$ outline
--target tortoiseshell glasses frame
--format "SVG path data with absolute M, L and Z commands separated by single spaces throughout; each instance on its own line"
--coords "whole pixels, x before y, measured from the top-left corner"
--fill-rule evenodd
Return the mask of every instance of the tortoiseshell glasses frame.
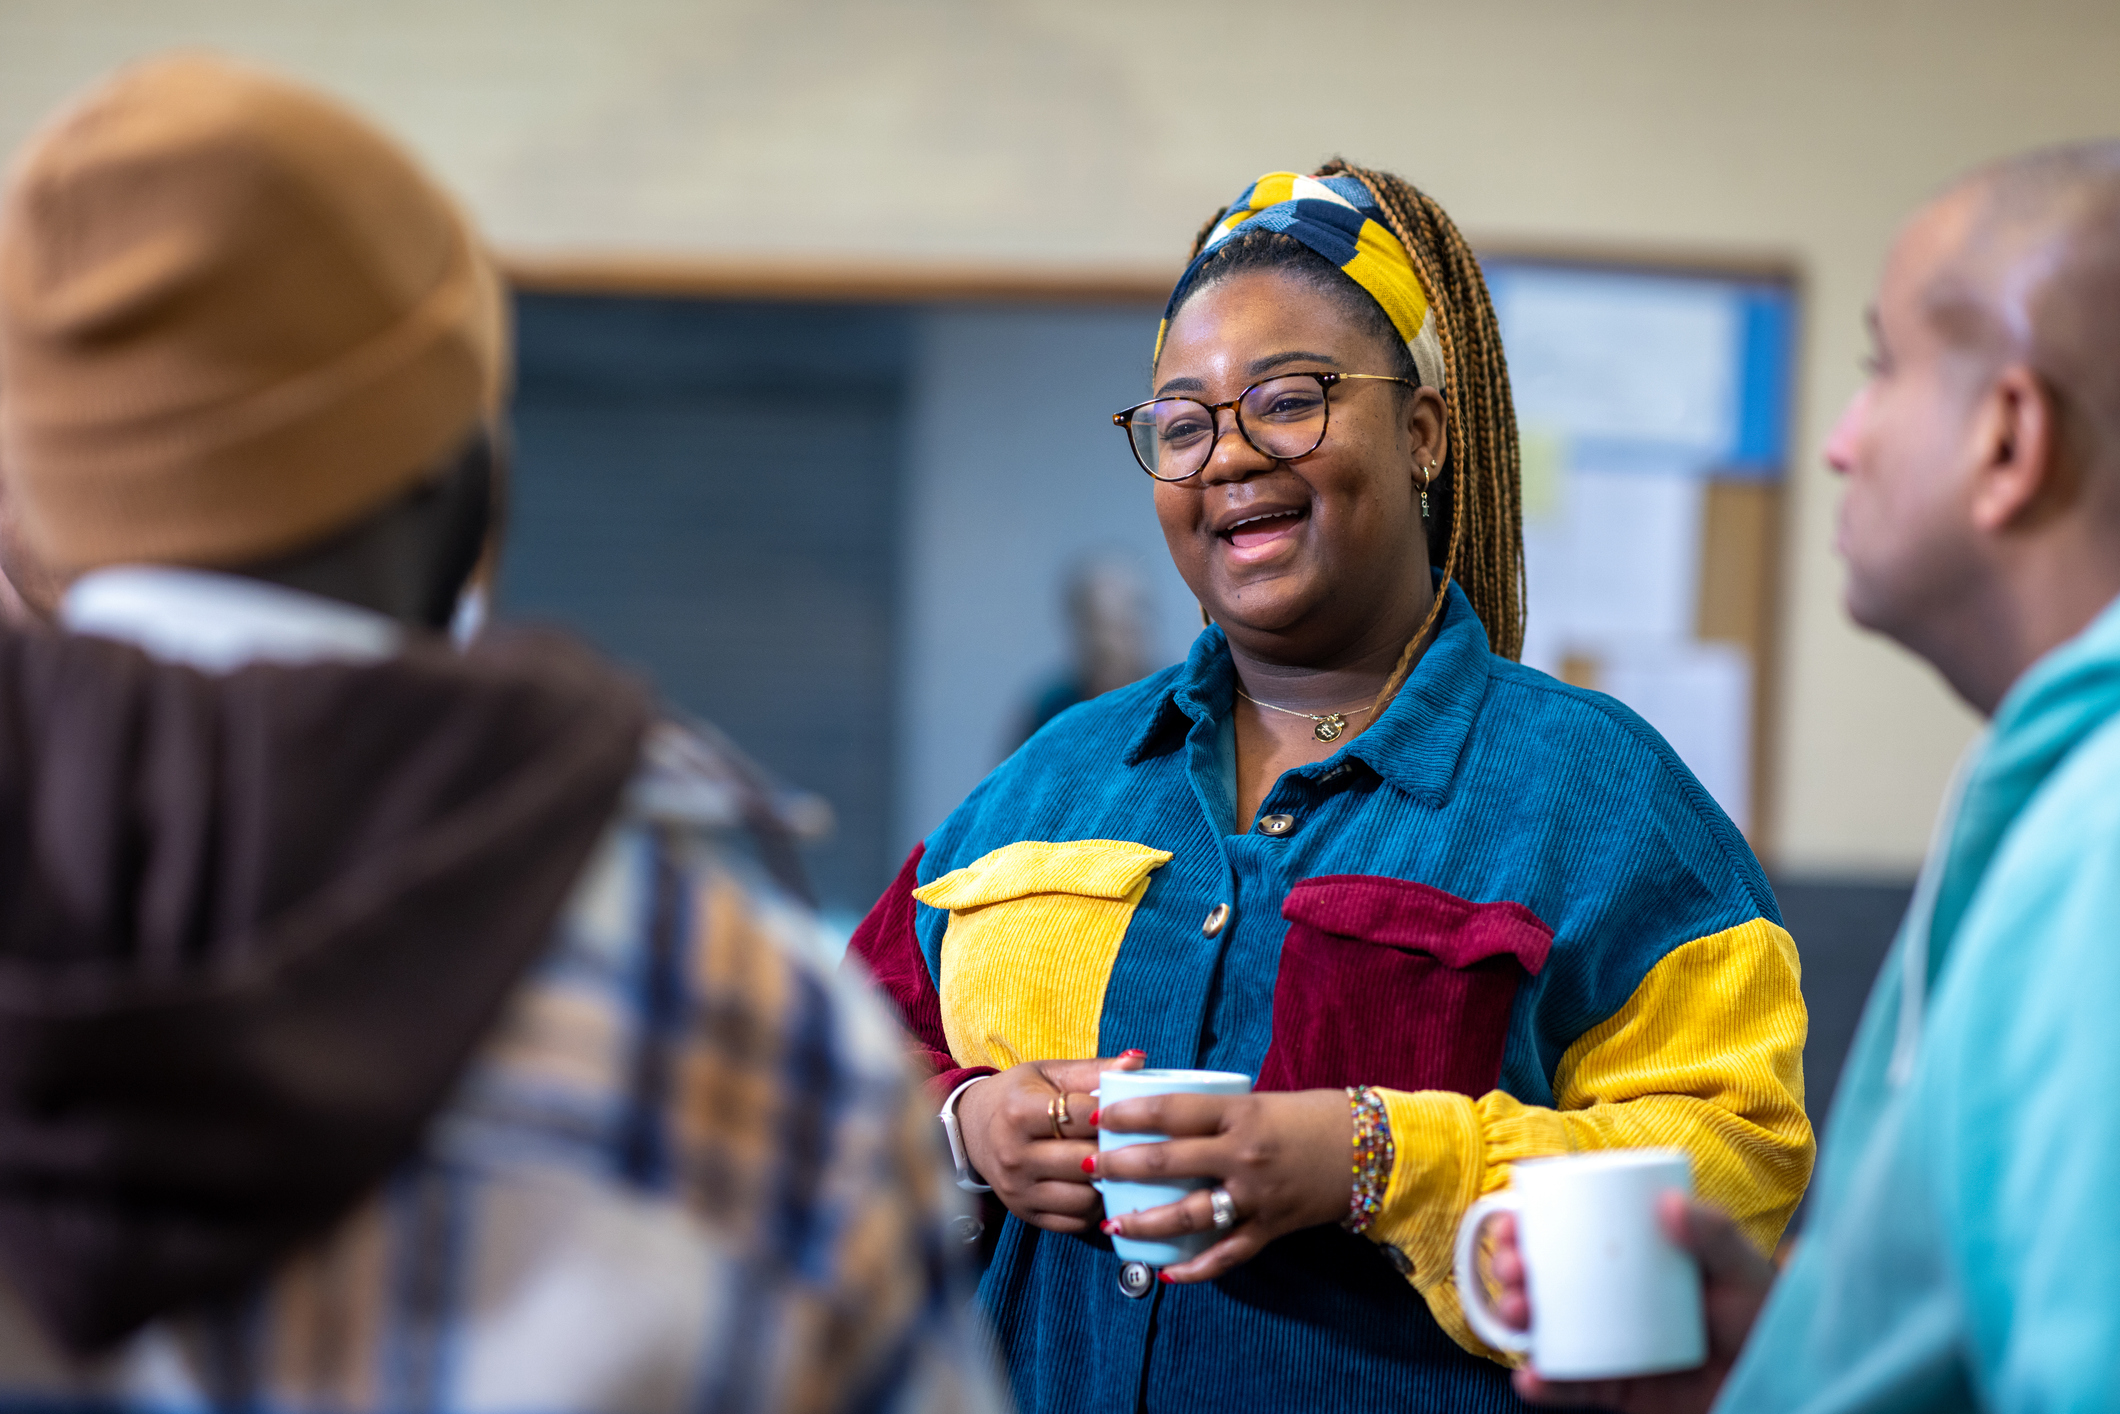
M 1312 372 L 1275 375 L 1249 386 L 1236 398 L 1215 405 L 1182 396 L 1157 397 L 1112 414 L 1112 422 L 1125 433 L 1137 462 L 1150 477 L 1167 482 L 1185 481 L 1206 466 L 1221 438 L 1219 411 L 1233 409 L 1236 427 L 1247 443 L 1261 454 L 1282 462 L 1307 456 L 1323 443 L 1329 422 L 1331 387 L 1347 381 L 1387 382 L 1418 389 L 1418 381 L 1395 376 Z

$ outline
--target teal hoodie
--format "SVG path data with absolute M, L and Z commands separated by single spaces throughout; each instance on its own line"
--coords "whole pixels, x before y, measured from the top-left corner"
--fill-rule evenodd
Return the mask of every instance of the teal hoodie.
M 1908 916 L 1869 1000 L 1824 1137 L 1809 1224 L 1717 1406 L 1723 1412 L 2120 1409 L 2120 968 L 2120 601 L 2076 637 L 2041 660 L 2014 686 L 1963 770 Z

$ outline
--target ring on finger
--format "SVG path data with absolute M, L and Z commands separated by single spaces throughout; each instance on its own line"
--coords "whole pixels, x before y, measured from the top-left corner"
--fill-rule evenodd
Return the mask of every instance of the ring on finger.
M 1237 1216 L 1235 1200 L 1226 1187 L 1217 1187 L 1208 1193 L 1212 1226 L 1217 1232 L 1227 1232 L 1236 1225 Z
M 1068 1095 L 1063 1091 L 1054 1095 L 1048 1104 L 1048 1116 L 1054 1139 L 1065 1140 L 1063 1127 L 1068 1120 Z

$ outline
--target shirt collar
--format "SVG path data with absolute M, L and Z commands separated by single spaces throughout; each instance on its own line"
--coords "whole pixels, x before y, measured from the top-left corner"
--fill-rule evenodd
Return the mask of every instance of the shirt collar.
M 1467 739 L 1487 693 L 1492 655 L 1486 632 L 1457 583 L 1451 583 L 1434 640 L 1379 720 L 1330 758 L 1304 770 L 1323 773 L 1346 761 L 1358 761 L 1430 807 L 1443 804 Z M 1231 710 L 1236 676 L 1221 627 L 1211 625 L 1196 638 L 1187 660 L 1146 722 L 1129 744 L 1124 759 L 1130 766 L 1172 747 L 1189 732 L 1191 723 L 1216 722 Z
M 1211 623 L 1194 640 L 1187 659 L 1128 744 L 1122 759 L 1130 766 L 1174 748 L 1184 738 L 1192 721 L 1216 721 L 1227 714 L 1234 699 L 1235 674 L 1222 627 Z
M 61 603 L 59 619 L 67 631 L 130 642 L 158 660 L 186 665 L 211 673 L 229 673 L 252 662 L 295 664 L 325 660 L 373 662 L 396 654 L 404 638 L 402 627 L 385 615 L 332 599 L 240 576 L 169 566 L 126 565 L 92 571 L 73 583 Z

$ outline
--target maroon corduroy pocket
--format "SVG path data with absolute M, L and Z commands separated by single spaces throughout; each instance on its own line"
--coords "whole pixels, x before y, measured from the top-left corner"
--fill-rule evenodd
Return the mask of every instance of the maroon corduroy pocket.
M 1339 875 L 1303 879 L 1292 888 L 1281 909 L 1289 925 L 1281 953 L 1274 1002 L 1272 1040 L 1255 1085 L 1260 1091 L 1372 1085 L 1404 1090 L 1441 1089 L 1477 1096 L 1494 1089 L 1499 1079 L 1511 1005 L 1524 976 L 1538 974 L 1550 950 L 1552 930 L 1530 910 L 1514 902 L 1476 903 L 1425 885 L 1381 876 Z

